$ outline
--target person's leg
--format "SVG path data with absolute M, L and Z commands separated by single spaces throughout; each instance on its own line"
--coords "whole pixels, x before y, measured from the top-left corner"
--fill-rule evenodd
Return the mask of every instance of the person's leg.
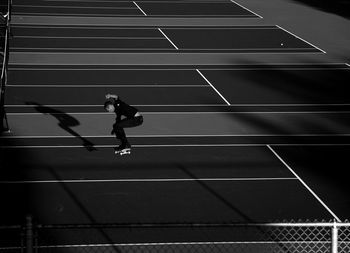
M 117 122 L 113 125 L 113 129 L 115 133 L 117 140 L 118 138 L 121 142 L 120 148 L 130 147 L 130 145 L 127 139 L 124 129 L 125 128 L 135 127 L 141 125 L 143 122 L 143 117 L 141 116 L 137 117 L 131 118 L 126 118 L 118 122 Z
M 126 137 L 125 131 L 124 131 L 123 127 L 120 126 L 120 122 L 113 124 L 113 130 L 117 139 L 120 140 L 121 143 L 118 149 L 122 149 L 128 146 L 128 141 Z

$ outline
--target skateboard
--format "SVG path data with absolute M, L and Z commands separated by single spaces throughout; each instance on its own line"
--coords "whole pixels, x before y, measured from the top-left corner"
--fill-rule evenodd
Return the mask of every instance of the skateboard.
M 129 148 L 124 148 L 126 149 L 119 150 L 115 150 L 115 154 L 119 154 L 120 156 L 127 155 L 127 154 L 130 155 L 131 153 L 131 149 Z

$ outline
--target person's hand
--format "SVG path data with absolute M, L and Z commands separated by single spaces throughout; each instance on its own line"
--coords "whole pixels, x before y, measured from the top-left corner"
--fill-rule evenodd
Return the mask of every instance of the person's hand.
M 118 98 L 118 96 L 113 94 L 107 94 L 105 95 L 106 99 L 108 99 L 113 98 L 117 100 Z

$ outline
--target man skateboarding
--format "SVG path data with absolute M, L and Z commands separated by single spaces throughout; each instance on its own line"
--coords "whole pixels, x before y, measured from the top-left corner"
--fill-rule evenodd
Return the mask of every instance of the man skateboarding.
M 108 94 L 105 96 L 107 100 L 104 104 L 104 107 L 107 112 L 114 112 L 116 115 L 116 121 L 113 126 L 112 134 L 115 134 L 117 139 L 120 140 L 121 144 L 115 148 L 115 154 L 121 154 L 119 155 L 130 154 L 131 146 L 127 139 L 124 129 L 125 128 L 135 127 L 141 125 L 143 122 L 143 117 L 138 110 L 134 107 L 129 105 L 121 100 L 118 95 Z

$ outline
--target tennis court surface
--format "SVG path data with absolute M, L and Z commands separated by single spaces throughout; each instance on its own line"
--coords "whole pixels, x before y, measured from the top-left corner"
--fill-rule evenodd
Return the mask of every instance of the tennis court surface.
M 350 78 L 350 64 L 321 61 L 288 63 L 289 57 L 303 56 L 318 57 L 327 54 L 323 49 L 276 24 L 262 23 L 262 16 L 234 1 L 30 1 L 14 0 L 5 106 L 7 121 L 12 132 L 0 135 L 1 181 L 2 203 L 0 224 L 14 230 L 2 237 L 0 249 L 16 251 L 20 250 L 13 235 L 30 214 L 37 234 L 36 249 L 44 251 L 164 252 L 234 252 L 239 248 L 244 252 L 290 252 L 298 243 L 298 238 L 286 248 L 281 242 L 280 233 L 258 226 L 241 226 L 236 224 L 262 224 L 285 221 L 344 221 L 349 218 L 350 208 L 347 195 L 346 170 L 349 166 L 350 123 L 348 85 Z M 131 155 L 115 156 L 113 148 L 119 144 L 111 132 L 116 115 L 104 111 L 103 105 L 106 93 L 119 95 L 122 100 L 138 108 L 144 118 L 144 125 L 125 130 L 133 146 Z M 123 63 L 120 59 L 154 55 L 168 64 L 156 64 L 145 62 Z M 145 25 L 131 25 L 106 24 L 106 18 L 145 19 Z M 215 17 L 228 19 L 227 25 L 186 25 L 187 21 L 195 19 L 215 22 Z M 195 64 L 180 58 L 169 64 L 171 57 L 184 55 L 205 56 L 206 62 Z M 262 62 L 251 58 L 278 54 L 282 62 Z M 209 58 L 229 54 L 233 63 L 211 63 Z M 184 20 L 181 25 L 167 25 L 175 18 Z M 63 24 L 67 18 L 77 18 L 77 24 Z M 250 60 L 239 64 L 234 60 L 237 55 Z M 81 23 L 84 18 L 97 21 L 94 25 Z M 154 25 L 154 18 L 159 18 L 159 25 Z M 36 22 L 26 23 L 28 17 Z

